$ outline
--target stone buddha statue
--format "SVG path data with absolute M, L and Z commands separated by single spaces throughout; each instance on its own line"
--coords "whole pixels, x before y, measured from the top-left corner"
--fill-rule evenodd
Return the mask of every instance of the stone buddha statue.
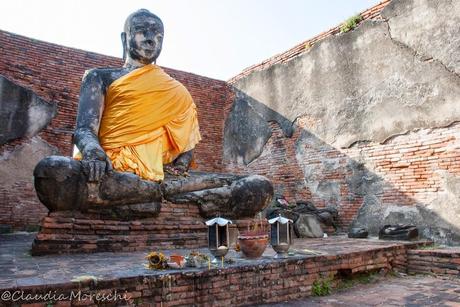
M 141 217 L 153 216 L 159 212 L 162 201 L 197 204 L 204 217 L 219 215 L 231 218 L 250 217 L 267 206 L 273 194 L 273 188 L 269 180 L 262 176 L 245 176 L 197 172 L 189 171 L 193 158 L 194 148 L 201 139 L 197 117 L 196 107 L 191 96 L 185 87 L 155 64 L 161 51 L 164 32 L 161 19 L 147 10 L 141 9 L 128 16 L 121 36 L 124 53 L 124 66 L 119 68 L 98 68 L 87 71 L 82 79 L 76 127 L 74 135 L 74 157 L 50 156 L 39 162 L 34 170 L 35 186 L 40 201 L 51 211 L 76 210 L 80 211 L 113 210 L 119 218 L 126 218 L 126 210 L 142 212 Z

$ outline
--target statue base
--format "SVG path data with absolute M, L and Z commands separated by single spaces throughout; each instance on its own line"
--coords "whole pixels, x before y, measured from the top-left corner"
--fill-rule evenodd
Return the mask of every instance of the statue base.
M 53 254 L 111 252 L 123 252 L 157 250 L 178 249 L 191 249 L 204 248 L 208 247 L 207 236 L 207 228 L 205 224 L 206 219 L 202 217 L 198 206 L 193 204 L 178 204 L 167 202 L 161 204 L 161 209 L 158 216 L 128 221 L 108 218 L 107 211 L 96 212 L 62 211 L 49 213 L 42 221 L 41 228 L 33 242 L 31 252 L 33 256 Z M 239 231 L 243 231 L 255 221 L 251 218 L 233 220 L 232 228 L 239 228 Z
M 118 252 L 125 252 L 152 249 L 164 249 L 185 248 L 190 249 L 207 247 L 207 229 L 196 205 L 190 204 L 183 204 L 163 203 L 158 217 L 127 221 L 108 219 L 104 213 L 100 217 L 95 213 L 85 213 L 74 211 L 63 211 L 50 213 L 41 223 L 41 228 L 32 245 L 32 255 L 71 253 Z

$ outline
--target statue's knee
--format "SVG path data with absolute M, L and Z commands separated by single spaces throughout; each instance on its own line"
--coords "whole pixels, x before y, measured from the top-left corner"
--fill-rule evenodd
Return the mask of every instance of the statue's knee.
M 34 170 L 34 178 L 42 178 L 51 180 L 55 180 L 57 182 L 62 182 L 71 177 L 79 176 L 81 171 L 81 163 L 69 157 L 59 156 L 50 156 L 41 160 L 36 166 Z
M 267 207 L 273 196 L 273 187 L 270 181 L 265 176 L 253 175 L 240 179 L 232 184 L 232 204 L 233 210 L 238 212 L 241 216 L 250 217 Z
M 37 194 L 40 200 L 50 211 L 67 210 L 76 209 L 80 196 L 85 188 L 84 180 L 84 176 L 82 172 L 81 163 L 69 157 L 57 156 L 50 156 L 41 160 L 36 166 L 34 170 L 34 183 Z

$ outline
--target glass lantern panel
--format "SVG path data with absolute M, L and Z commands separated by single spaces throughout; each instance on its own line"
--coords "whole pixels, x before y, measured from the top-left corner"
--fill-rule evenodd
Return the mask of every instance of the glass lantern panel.
M 271 241 L 271 245 L 278 245 L 278 236 L 277 229 L 278 223 L 276 222 L 272 224 L 271 225 L 270 235 Z
M 279 227 L 279 243 L 285 243 L 289 244 L 289 233 L 288 231 L 289 227 L 289 223 L 285 223 L 287 224 L 280 224 Z
M 217 233 L 216 235 L 217 229 L 217 224 L 210 226 L 208 226 L 208 247 L 211 248 L 217 248 Z
M 217 226 L 219 227 L 218 232 L 219 239 L 218 244 L 219 245 L 218 247 L 223 245 L 228 247 L 227 229 L 227 226 Z

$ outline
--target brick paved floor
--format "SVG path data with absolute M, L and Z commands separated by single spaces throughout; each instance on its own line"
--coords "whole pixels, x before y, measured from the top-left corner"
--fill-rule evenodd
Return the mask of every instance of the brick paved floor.
M 32 257 L 29 252 L 35 234 L 9 234 L 0 236 L 0 289 L 5 288 L 48 284 L 49 285 L 68 282 L 77 277 L 85 275 L 95 276 L 99 279 L 108 279 L 133 276 L 159 274 L 163 272 L 147 270 L 144 266 L 146 252 L 130 252 L 57 255 L 52 255 Z M 344 236 L 335 236 L 323 239 L 297 239 L 295 245 L 290 249 L 298 252 L 293 258 L 315 257 L 317 255 L 333 255 L 361 251 L 371 251 L 377 248 L 413 243 L 381 241 L 377 239 L 349 239 Z M 261 259 L 255 260 L 242 259 L 240 255 L 233 251 L 228 255 L 238 261 L 233 266 L 252 264 L 257 264 L 261 262 L 276 261 L 273 257 L 275 253 L 269 246 Z M 186 255 L 189 251 L 177 250 L 172 252 Z M 172 251 L 165 251 L 166 255 Z M 184 271 L 194 269 L 185 269 Z
M 425 275 L 418 275 L 414 276 L 409 276 L 380 278 L 375 282 L 371 284 L 361 284 L 325 297 L 312 297 L 300 300 L 292 301 L 283 303 L 260 305 L 258 306 L 273 307 L 303 306 L 314 307 L 340 307 L 393 306 L 405 306 L 409 307 L 422 306 L 444 307 L 445 306 L 460 306 L 460 279 L 449 278 L 442 278 Z

